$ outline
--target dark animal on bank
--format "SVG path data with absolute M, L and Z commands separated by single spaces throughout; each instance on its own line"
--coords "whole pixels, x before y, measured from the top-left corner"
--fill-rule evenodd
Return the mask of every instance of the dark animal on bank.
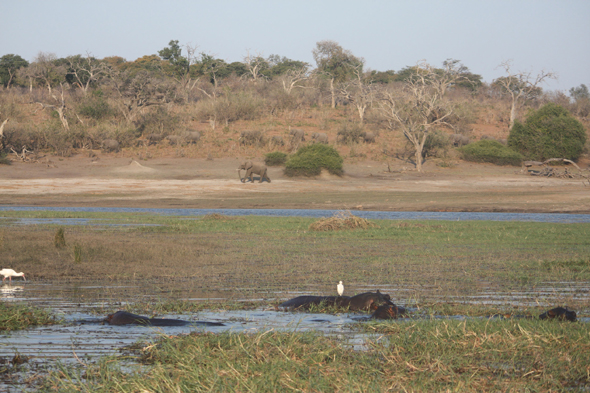
M 376 136 L 374 132 L 368 132 L 364 131 L 359 134 L 365 143 L 375 143 L 375 140 Z
M 260 164 L 256 164 L 249 160 L 244 162 L 238 167 L 238 171 L 241 182 L 245 182 L 248 178 L 253 184 L 254 174 L 260 175 L 259 183 L 262 183 L 263 180 L 267 180 L 270 184 L 271 181 L 267 174 L 267 166 Z M 241 170 L 246 170 L 245 176 L 242 180 L 241 174 Z
M 563 307 L 558 307 L 547 311 L 539 315 L 539 319 L 557 319 L 563 321 L 567 320 L 568 321 L 575 322 L 577 317 L 576 312 Z
M 118 147 L 120 146 L 118 141 L 116 140 L 111 139 L 107 139 L 102 142 L 102 150 L 105 152 L 119 152 L 120 148 Z
M 225 326 L 221 323 L 202 321 L 188 321 L 173 319 L 150 318 L 134 314 L 124 311 L 118 311 L 109 315 L 103 320 L 111 325 L 134 325 L 157 326 L 183 326 L 192 325 L 215 326 Z
M 468 137 L 460 134 L 452 134 L 450 137 L 450 141 L 454 147 L 461 147 L 466 145 L 470 143 L 470 141 Z
M 378 291 L 375 293 L 369 292 L 356 295 L 351 297 L 345 296 L 300 296 L 287 301 L 279 305 L 279 307 L 289 309 L 306 309 L 313 305 L 318 305 L 322 304 L 329 306 L 347 307 L 352 311 L 363 311 L 376 310 L 379 305 L 386 304 L 394 305 L 391 301 L 390 296 L 386 294 L 382 294 Z

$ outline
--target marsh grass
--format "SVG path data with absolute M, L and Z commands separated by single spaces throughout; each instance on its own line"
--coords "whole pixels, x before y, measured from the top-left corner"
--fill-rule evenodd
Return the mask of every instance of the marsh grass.
M 118 358 L 107 358 L 84 369 L 64 367 L 50 375 L 45 382 L 46 390 L 63 392 L 86 391 L 100 392 L 179 391 L 249 391 L 264 392 L 287 391 L 317 391 L 326 392 L 359 391 L 559 391 L 589 387 L 587 354 L 590 350 L 590 332 L 588 324 L 521 320 L 432 320 L 365 324 L 367 330 L 380 333 L 373 341 L 369 340 L 367 351 L 355 351 L 338 339 L 315 332 L 279 332 L 271 330 L 254 334 L 237 333 L 195 333 L 179 336 L 162 336 L 157 342 L 134 346 L 129 349 L 141 363 L 149 366 L 148 372 L 125 372 Z
M 35 326 L 46 325 L 50 325 L 58 323 L 59 321 L 47 311 L 39 308 L 29 306 L 24 304 L 0 302 L 0 331 L 4 332 L 24 329 Z
M 31 212 L 7 212 L 9 216 L 79 217 L 102 218 L 104 223 L 153 224 L 157 226 L 68 226 L 68 243 L 82 245 L 83 253 L 78 263 L 74 258 L 64 259 L 63 252 L 55 248 L 53 240 L 56 227 L 51 225 L 13 226 L 0 232 L 3 239 L 3 257 L 13 266 L 17 266 L 33 279 L 57 279 L 80 280 L 105 277 L 112 281 L 147 280 L 164 283 L 185 282 L 204 291 L 235 288 L 254 297 L 280 297 L 283 292 L 301 291 L 319 295 L 335 294 L 335 283 L 342 279 L 350 287 L 367 285 L 398 289 L 393 299 L 395 303 L 409 299 L 422 303 L 442 298 L 459 300 L 484 290 L 488 293 L 528 289 L 532 291 L 544 283 L 590 282 L 590 224 L 563 224 L 524 222 L 448 221 L 403 221 L 371 220 L 376 226 L 362 230 L 316 231 L 308 229 L 317 219 L 296 217 L 281 218 L 249 216 L 232 219 L 221 217 L 176 217 L 142 214 Z M 572 308 L 588 307 L 587 301 L 573 296 L 561 300 Z

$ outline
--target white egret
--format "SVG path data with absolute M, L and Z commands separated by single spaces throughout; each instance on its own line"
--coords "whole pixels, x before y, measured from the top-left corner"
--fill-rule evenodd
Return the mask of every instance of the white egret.
M 337 286 L 337 291 L 340 297 L 341 296 L 342 296 L 344 291 L 344 287 L 342 281 L 339 281 L 339 284 Z
M 25 281 L 26 281 L 26 279 L 23 272 L 17 273 L 15 270 L 11 269 L 5 269 L 7 268 L 0 270 L 0 274 L 4 276 L 3 281 L 7 278 L 9 278 L 11 283 L 12 279 L 12 277 L 15 277 L 22 276 Z

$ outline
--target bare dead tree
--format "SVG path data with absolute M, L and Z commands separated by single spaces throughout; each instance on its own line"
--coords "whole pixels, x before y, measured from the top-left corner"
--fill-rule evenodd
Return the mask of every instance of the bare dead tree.
M 468 68 L 461 64 L 459 60 L 452 59 L 448 59 L 443 62 L 443 67 L 442 72 L 437 73 L 438 77 L 433 82 L 435 88 L 438 89 L 441 96 L 445 95 L 448 88 L 455 85 L 458 81 L 468 80 L 467 76 Z
M 2 123 L 0 126 L 0 150 L 2 150 L 5 148 L 5 144 L 4 139 L 5 139 L 4 132 L 4 128 L 7 123 L 8 123 L 9 119 L 10 118 L 6 118 Z
M 57 66 L 54 61 L 58 59 L 54 53 L 48 53 L 40 52 L 33 63 L 27 67 L 21 69 L 21 76 L 29 79 L 30 83 L 30 89 L 32 90 L 33 83 L 35 82 L 39 85 L 47 87 L 50 94 L 52 94 L 52 88 L 57 85 L 65 81 L 66 69 L 62 66 Z
M 40 52 L 37 56 L 34 63 L 24 70 L 24 75 L 30 78 L 32 87 L 32 81 L 36 80 L 38 84 L 47 87 L 50 96 L 53 100 L 53 103 L 37 102 L 41 107 L 52 109 L 56 111 L 63 126 L 64 130 L 69 131 L 69 125 L 66 114 L 67 109 L 64 92 L 70 86 L 64 82 L 67 71 L 64 66 L 58 66 L 55 64 L 56 56 L 55 54 Z M 59 90 L 57 93 L 53 88 L 59 85 Z
M 388 122 L 388 127 L 391 131 L 399 129 L 414 148 L 416 170 L 422 172 L 423 150 L 426 139 L 431 129 L 437 126 L 446 124 L 445 120 L 452 114 L 452 109 L 441 94 L 441 83 L 435 68 L 424 62 L 417 64 L 417 71 L 403 86 L 403 90 L 384 90 L 378 105 L 378 109 Z
M 51 91 L 51 96 L 55 102 L 55 104 L 48 104 L 40 102 L 36 102 L 44 108 L 55 110 L 58 114 L 60 120 L 65 131 L 69 131 L 69 125 L 66 114 L 67 107 L 65 102 L 64 91 L 67 87 L 64 90 L 64 84 L 60 82 L 59 96 L 56 95 L 54 90 Z
M 520 102 L 534 97 L 540 93 L 541 89 L 539 85 L 547 79 L 557 79 L 557 75 L 553 72 L 548 72 L 543 70 L 534 77 L 531 72 L 512 72 L 512 61 L 508 60 L 501 63 L 498 67 L 504 68 L 507 76 L 496 79 L 493 83 L 503 88 L 504 92 L 511 97 L 510 130 L 513 126 L 516 118 L 516 111 Z
M 75 84 L 85 96 L 91 84 L 100 80 L 100 79 L 108 74 L 108 65 L 95 59 L 88 51 L 86 57 L 78 56 L 68 57 L 67 60 L 70 68 L 68 73 L 73 76 L 75 80 Z
M 243 59 L 243 62 L 252 77 L 254 81 L 258 81 L 261 76 L 260 72 L 268 65 L 267 61 L 263 58 L 261 53 L 257 52 L 253 55 L 251 55 L 248 49 L 247 54 Z
M 297 69 L 290 69 L 284 74 L 280 77 L 283 89 L 289 96 L 294 88 L 303 88 L 303 86 L 297 84 L 310 78 L 310 74 L 305 66 Z
M 111 70 L 109 79 L 111 87 L 118 97 L 118 105 L 119 109 L 125 118 L 129 121 L 133 121 L 139 111 L 150 106 L 163 105 L 170 101 L 173 96 L 174 90 L 174 86 L 166 80 L 158 75 L 145 70 L 140 71 L 134 74 L 126 71 Z
M 363 63 L 351 66 L 353 72 L 354 78 L 347 82 L 342 84 L 340 90 L 342 95 L 356 106 L 361 124 L 363 123 L 366 110 L 373 103 L 375 96 L 375 91 L 374 87 L 367 78 L 368 73 L 363 73 Z

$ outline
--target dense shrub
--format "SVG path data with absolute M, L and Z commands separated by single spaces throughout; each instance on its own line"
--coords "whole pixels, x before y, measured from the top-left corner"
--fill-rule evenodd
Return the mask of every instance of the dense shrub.
M 291 156 L 285 165 L 285 175 L 290 176 L 315 176 L 321 173 L 322 168 L 326 169 L 331 173 L 339 176 L 343 174 L 342 164 L 343 160 L 337 151 L 331 146 L 322 144 L 314 144 L 300 148 L 293 156 Z
M 81 101 L 78 107 L 78 111 L 80 115 L 94 119 L 99 120 L 111 116 L 114 112 L 107 101 L 103 96 L 101 91 L 96 91 Z
M 450 146 L 449 136 L 444 132 L 437 130 L 433 132 L 428 134 L 425 141 L 422 153 L 423 157 L 429 156 L 432 157 L 439 157 L 445 156 Z
M 265 156 L 265 164 L 269 166 L 279 166 L 284 165 L 287 159 L 287 154 L 277 151 L 275 152 L 267 153 Z
M 10 165 L 11 163 L 10 159 L 7 157 L 7 153 L 0 151 L 0 165 Z
M 565 158 L 576 161 L 582 153 L 587 136 L 583 125 L 561 106 L 553 103 L 548 103 L 538 110 L 530 114 L 524 124 L 516 121 L 510 132 L 508 139 L 508 146 L 521 153 L 526 159 L 542 161 L 551 158 Z
M 517 166 L 521 164 L 523 157 L 521 154 L 503 145 L 499 142 L 495 140 L 481 140 L 479 141 L 465 146 L 459 149 L 462 154 L 464 160 L 476 162 L 486 162 L 493 163 L 497 165 L 512 165 Z

